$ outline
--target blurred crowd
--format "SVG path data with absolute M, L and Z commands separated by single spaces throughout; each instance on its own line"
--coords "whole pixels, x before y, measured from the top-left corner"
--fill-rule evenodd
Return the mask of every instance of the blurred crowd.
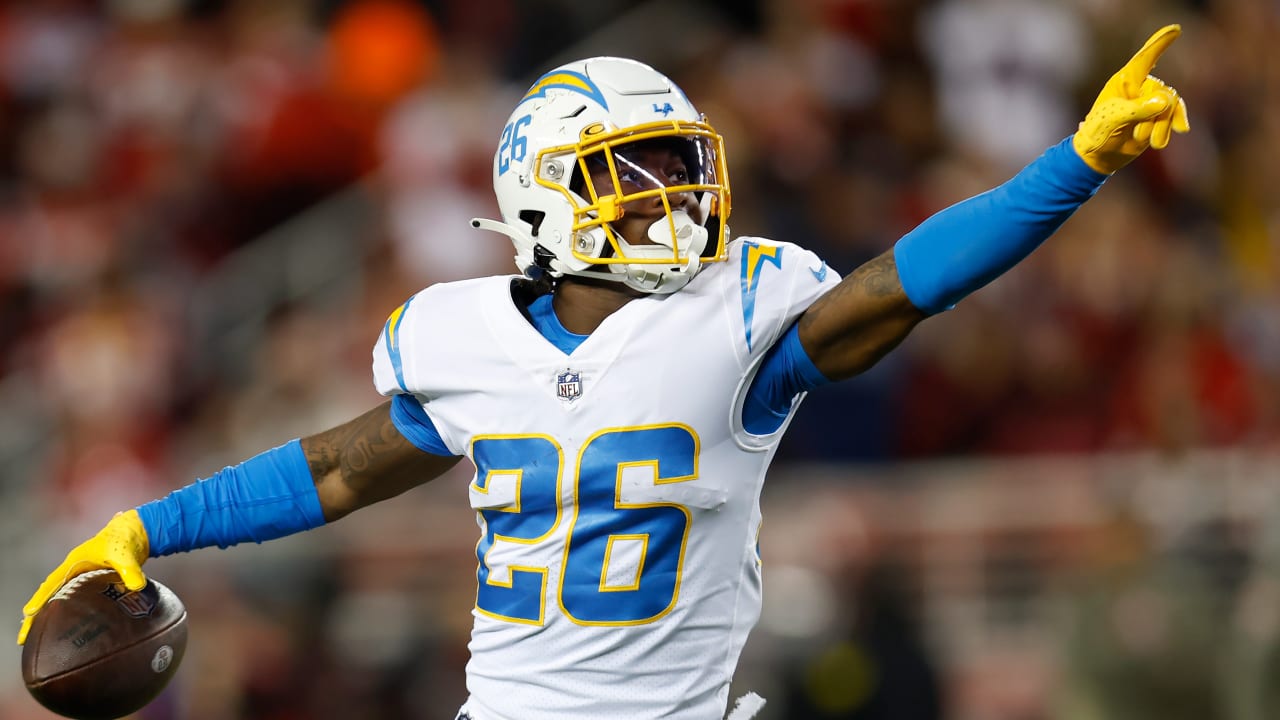
M 1280 436 L 1280 65 L 1269 59 L 1280 24 L 1276 4 L 1257 0 L 685 0 L 567 2 L 557 0 L 9 0 L 0 10 L 0 498 L 23 513 L 4 537 L 32 526 L 56 527 L 65 541 L 98 528 L 111 511 L 142 502 L 226 464 L 355 414 L 379 402 L 370 382 L 370 350 L 389 311 L 427 283 L 514 270 L 508 241 L 470 229 L 469 217 L 497 217 L 489 170 L 501 125 L 525 87 L 548 67 L 584 55 L 615 54 L 643 59 L 674 77 L 727 140 L 735 198 L 733 232 L 805 244 L 843 273 L 881 252 L 930 213 L 1001 182 L 1073 130 L 1102 84 L 1158 26 L 1178 21 L 1184 33 L 1155 71 L 1187 98 L 1193 131 L 1120 173 L 1030 260 L 918 332 L 869 374 L 810 395 L 782 448 L 779 462 L 857 462 L 1150 450 L 1172 455 L 1205 448 L 1275 449 Z M 284 269 L 262 252 L 302 212 L 337 224 L 351 192 L 374 219 L 342 237 L 294 241 Z M 199 305 L 233 306 L 245 297 L 263 298 L 262 322 L 228 352 L 224 336 L 203 331 Z M 335 254 L 345 258 L 343 291 L 285 298 L 263 287 Z M 244 718 L 313 717 L 275 709 Z M 51 548 L 33 566 L 66 549 Z

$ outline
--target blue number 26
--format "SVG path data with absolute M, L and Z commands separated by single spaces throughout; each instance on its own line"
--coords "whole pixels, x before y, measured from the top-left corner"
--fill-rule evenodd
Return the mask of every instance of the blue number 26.
M 685 506 L 668 502 L 626 501 L 622 486 L 625 470 L 639 467 L 657 485 L 696 479 L 699 440 L 688 426 L 673 424 L 608 430 L 594 434 L 582 447 L 572 488 L 574 500 L 556 592 L 561 611 L 574 622 L 583 625 L 635 625 L 653 622 L 670 612 L 677 600 L 691 513 Z M 477 609 L 484 614 L 509 621 L 541 625 L 545 619 L 547 566 L 507 565 L 505 577 L 494 577 L 488 559 L 490 552 L 507 544 L 536 545 L 547 540 L 563 520 L 561 499 L 563 452 L 555 440 L 543 434 L 476 438 L 472 448 L 477 470 L 476 490 L 487 493 L 489 480 L 498 475 L 515 476 L 516 496 L 510 507 L 481 509 L 486 533 L 477 546 Z
M 519 163 L 524 161 L 527 154 L 528 146 L 527 139 L 522 133 L 523 129 L 530 124 L 532 119 L 530 115 L 524 115 L 513 122 L 506 125 L 502 131 L 497 157 L 499 176 L 504 174 L 510 169 L 512 162 Z

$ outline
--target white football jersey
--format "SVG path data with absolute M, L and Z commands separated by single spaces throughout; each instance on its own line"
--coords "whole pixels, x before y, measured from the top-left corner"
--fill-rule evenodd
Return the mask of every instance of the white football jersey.
M 815 254 L 794 245 L 744 237 L 732 243 L 729 261 L 709 265 L 680 292 L 636 298 L 609 317 L 568 356 L 542 336 L 518 310 L 510 290 L 514 275 L 431 285 L 394 312 L 374 352 L 375 385 L 382 394 L 414 394 L 451 452 L 469 457 L 478 469 L 468 493 L 480 530 L 467 711 L 477 720 L 528 720 L 677 718 L 703 720 L 723 718 L 737 658 L 760 613 L 761 583 L 757 541 L 761 485 L 783 429 L 763 438 L 744 432 L 740 416 L 743 396 L 758 362 L 805 308 L 839 281 Z

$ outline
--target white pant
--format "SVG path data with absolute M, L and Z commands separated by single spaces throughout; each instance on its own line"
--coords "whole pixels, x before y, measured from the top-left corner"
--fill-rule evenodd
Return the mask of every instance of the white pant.
M 749 692 L 737 700 L 726 720 L 751 720 L 764 706 L 765 700 L 758 695 Z M 469 698 L 460 709 L 454 720 L 495 720 L 495 719 L 479 713 L 473 700 Z

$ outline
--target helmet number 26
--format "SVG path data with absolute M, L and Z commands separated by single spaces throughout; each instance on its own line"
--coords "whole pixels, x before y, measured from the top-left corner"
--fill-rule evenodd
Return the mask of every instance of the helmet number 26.
M 512 163 L 520 163 L 525 160 L 528 149 L 527 139 L 522 133 L 523 129 L 529 125 L 532 119 L 531 115 L 525 114 L 503 128 L 497 155 L 498 174 L 503 175 L 511 168 Z

